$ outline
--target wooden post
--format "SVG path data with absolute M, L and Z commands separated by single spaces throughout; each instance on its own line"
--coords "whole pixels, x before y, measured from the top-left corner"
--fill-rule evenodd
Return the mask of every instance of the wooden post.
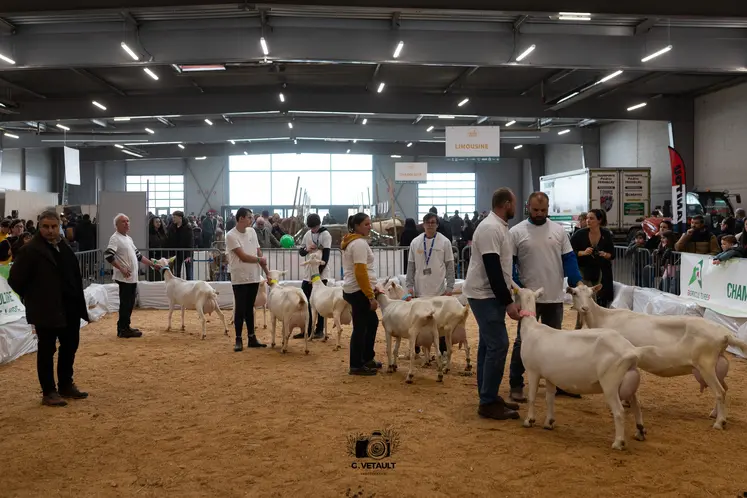
M 394 236 L 394 245 L 396 246 L 398 245 L 397 230 L 395 215 L 394 200 L 394 184 L 392 180 L 388 178 L 388 187 L 390 202 L 390 214 L 393 222 Z

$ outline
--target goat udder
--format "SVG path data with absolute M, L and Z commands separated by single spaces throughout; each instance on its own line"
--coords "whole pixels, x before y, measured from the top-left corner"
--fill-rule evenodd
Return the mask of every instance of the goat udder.
M 626 372 L 619 387 L 618 393 L 621 400 L 629 400 L 636 392 L 640 384 L 640 372 L 636 369 L 631 369 Z

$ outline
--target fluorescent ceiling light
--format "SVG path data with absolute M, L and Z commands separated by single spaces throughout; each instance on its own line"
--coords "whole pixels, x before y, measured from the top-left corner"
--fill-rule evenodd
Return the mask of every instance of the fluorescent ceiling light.
M 367 118 L 364 118 L 362 121 L 362 125 L 366 125 L 367 123 Z
M 2 54 L 0 54 L 0 59 L 4 61 L 14 65 L 15 63 L 16 62 L 12 59 Z
M 102 110 L 106 111 L 107 109 L 105 106 L 96 101 L 92 101 L 92 104 L 97 107 L 101 109 Z
M 562 135 L 570 133 L 571 130 L 570 129 L 566 129 L 564 130 L 563 130 L 559 132 L 558 131 L 558 135 Z
M 618 76 L 623 73 L 622 69 L 608 75 L 597 82 L 597 84 L 605 83 L 606 82 Z
M 580 92 L 576 91 L 559 100 L 557 103 L 558 104 L 568 100 L 578 95 L 579 95 Z
M 400 40 L 394 52 L 393 56 L 395 59 L 398 58 L 403 48 L 404 44 L 404 42 Z
M 280 102 L 285 102 L 285 98 L 282 92 L 281 94 L 280 92 L 279 96 Z
M 7 107 L 4 103 L 0 102 L 0 107 L 6 108 Z
M 520 144 L 520 145 L 515 146 L 514 149 L 517 150 L 522 148 L 524 146 Z
M 350 149 L 347 149 L 346 153 L 349 154 L 350 153 Z
M 408 148 L 412 146 L 413 144 L 414 143 L 410 142 L 406 144 L 408 145 L 407 146 Z
M 247 151 L 242 152 L 245 154 L 243 155 L 248 155 Z
M 97 125 L 106 128 L 108 124 L 103 121 L 98 119 L 93 118 L 92 117 L 91 122 Z
M 144 72 L 149 75 L 152 79 L 156 80 L 160 79 L 159 78 L 153 71 L 148 68 L 144 68 Z
M 135 61 L 139 61 L 139 57 L 125 42 L 121 42 L 121 46 L 124 51 Z
M 533 44 L 517 57 L 516 60 L 518 62 L 522 61 L 525 58 L 532 52 L 536 49 L 536 45 Z
M 508 127 L 512 126 L 512 125 L 516 124 L 516 121 L 514 120 L 507 122 L 505 126 Z
M 401 158 L 401 156 L 399 155 L 392 155 L 389 157 L 394 158 Z
M 432 125 L 428 127 L 426 131 L 429 132 L 433 131 L 434 127 L 433 125 Z
M 124 146 L 120 144 L 114 144 L 114 146 L 120 149 L 124 149 Z
M 185 149 L 185 146 L 182 144 L 178 144 L 178 147 L 181 149 Z
M 263 53 L 265 56 L 269 55 L 269 51 L 267 43 L 264 37 L 261 37 L 260 39 L 260 43 Z
M 627 108 L 627 111 L 632 111 L 646 106 L 648 104 L 644 102 Z
M 294 139 L 293 141 L 295 146 L 296 145 L 297 145 L 298 142 L 297 139 Z
M 385 83 L 383 82 L 381 82 L 378 88 L 377 93 L 381 93 L 384 89 L 385 87 Z
M 293 123 L 289 122 L 288 125 L 289 128 L 292 129 L 293 129 Z
M 560 12 L 558 19 L 563 20 L 591 21 L 591 13 L 580 13 L 564 12 Z
M 213 125 L 213 123 L 210 119 L 206 118 L 204 119 L 205 123 L 206 123 L 211 126 Z
M 129 117 L 116 117 L 115 116 L 114 121 L 129 121 L 132 119 Z
M 659 56 L 670 51 L 673 47 L 672 45 L 668 45 L 668 46 L 648 56 L 641 59 L 641 62 L 646 62 Z
M 200 157 L 196 157 L 195 160 L 205 160 L 206 158 L 206 156 L 202 156 Z
M 8 132 L 4 132 L 4 136 L 15 139 L 19 139 L 19 136 Z
M 213 64 L 209 65 L 184 65 L 178 66 L 180 72 L 191 72 L 214 71 L 223 71 L 226 69 L 224 65 L 220 64 Z
M 486 116 L 482 116 L 484 117 L 480 117 L 477 121 L 477 124 L 481 124 L 489 119 L 490 118 Z
M 357 143 L 357 139 L 354 139 L 353 142 L 355 145 Z
M 140 158 L 144 157 L 143 156 L 134 152 L 124 149 L 122 151 L 127 154 Z
M 150 134 L 155 134 L 155 131 L 149 128 L 145 128 L 145 131 L 149 133 Z
M 455 119 L 455 116 L 451 115 L 439 115 L 438 118 L 441 119 Z
M 235 145 L 235 141 L 233 140 L 229 140 L 229 142 L 233 145 Z
M 69 131 L 70 129 L 70 128 L 64 125 L 60 124 L 56 124 L 56 127 L 65 131 Z
M 469 98 L 466 98 L 457 104 L 459 105 L 457 106 L 461 107 L 465 105 L 469 102 Z

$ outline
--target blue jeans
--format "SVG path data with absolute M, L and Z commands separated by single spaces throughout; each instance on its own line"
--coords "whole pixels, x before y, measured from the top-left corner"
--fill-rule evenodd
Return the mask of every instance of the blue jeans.
M 508 336 L 505 321 L 506 307 L 498 302 L 496 298 L 490 299 L 468 299 L 469 303 L 478 325 L 479 333 L 479 341 L 477 359 L 477 380 L 480 405 L 496 402 L 505 367 L 508 349 Z
M 509 380 L 511 389 L 518 389 L 524 387 L 523 376 L 525 369 L 521 357 L 521 323 L 519 322 L 516 339 L 513 346 L 509 370 Z M 536 303 L 536 317 L 543 324 L 556 329 L 562 329 L 563 313 L 563 303 Z

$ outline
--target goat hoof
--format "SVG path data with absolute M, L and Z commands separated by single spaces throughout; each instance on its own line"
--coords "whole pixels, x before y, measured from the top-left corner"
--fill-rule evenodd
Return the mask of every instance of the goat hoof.
M 408 377 L 405 382 L 408 384 L 412 384 L 413 383 L 413 379 L 409 377 Z
M 523 427 L 528 428 L 534 427 L 533 426 L 535 422 L 535 419 L 525 419 L 525 420 L 523 423 Z
M 550 420 L 546 421 L 543 427 L 546 430 L 553 430 L 555 421 L 554 419 L 548 419 Z
M 308 355 L 309 354 L 309 350 L 305 350 L 305 354 Z
M 394 372 L 394 368 L 391 366 L 390 365 L 387 369 L 387 373 L 392 373 Z
M 184 331 L 187 329 L 185 327 L 180 327 L 182 328 L 179 330 Z
M 472 369 L 472 365 L 471 364 L 467 364 L 465 368 L 465 371 L 470 371 L 471 373 Z
M 341 349 L 341 346 L 337 345 L 339 346 L 336 346 L 334 350 L 337 351 Z
M 439 374 L 437 380 L 437 382 L 443 382 L 443 374 Z
M 271 348 L 275 348 L 276 344 L 274 342 L 272 343 L 271 344 Z
M 450 371 L 450 369 L 448 368 L 444 368 L 443 371 L 444 374 L 448 374 Z
M 724 428 L 725 422 L 721 422 L 717 421 L 718 422 L 714 423 L 713 428 L 719 430 L 723 430 Z
M 394 365 L 392 365 L 393 370 L 395 373 L 398 369 L 398 367 L 395 363 Z
M 612 449 L 619 450 L 624 450 L 626 446 L 624 441 L 615 441 L 612 445 Z
M 639 426 L 639 427 L 634 436 L 635 439 L 639 441 L 645 441 L 645 429 L 643 429 L 643 426 Z

